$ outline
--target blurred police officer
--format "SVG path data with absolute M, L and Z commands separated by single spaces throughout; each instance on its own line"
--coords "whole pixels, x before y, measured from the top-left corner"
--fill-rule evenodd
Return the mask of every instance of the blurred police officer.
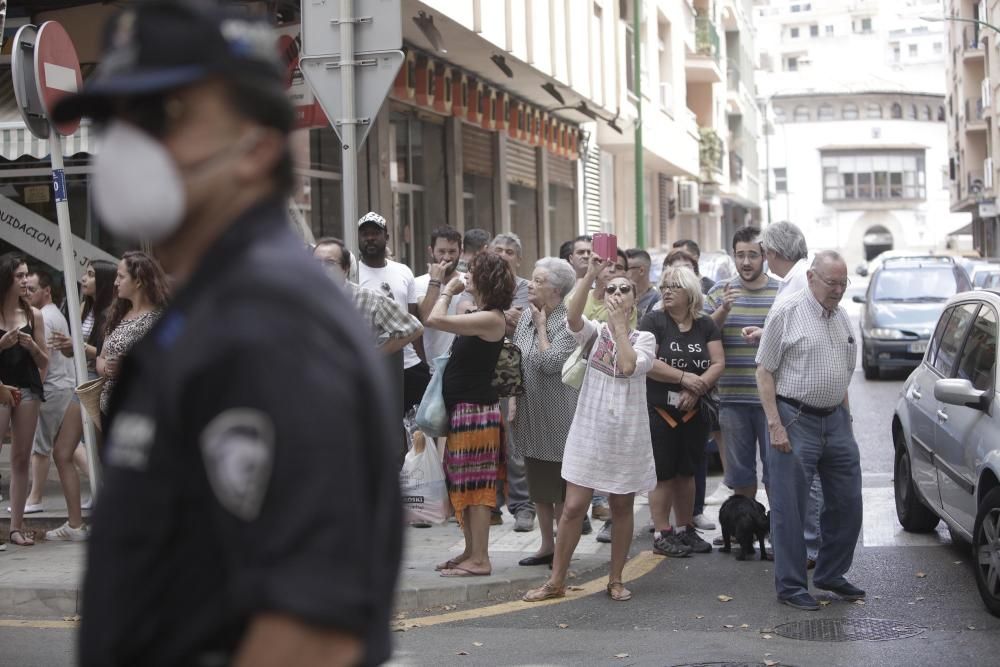
M 400 554 L 400 509 L 390 436 L 382 414 L 384 377 L 355 311 L 342 294 L 302 286 L 329 283 L 321 267 L 310 259 L 286 220 L 284 203 L 293 182 L 288 138 L 293 123 L 271 29 L 207 2 L 155 0 L 128 6 L 109 26 L 107 51 L 99 69 L 80 94 L 63 100 L 56 117 L 92 116 L 103 129 L 102 151 L 94 160 L 93 205 L 102 222 L 125 242 L 147 241 L 175 281 L 176 299 L 123 365 L 110 410 L 104 491 L 96 510 L 84 589 L 80 648 L 82 665 L 339 665 L 382 662 L 389 654 L 388 619 Z

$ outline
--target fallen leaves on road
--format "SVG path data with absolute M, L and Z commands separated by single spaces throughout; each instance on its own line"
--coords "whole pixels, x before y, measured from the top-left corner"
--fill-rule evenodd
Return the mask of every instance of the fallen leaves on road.
M 762 637 L 764 639 L 771 639 L 774 637 L 770 634 L 763 634 Z
M 829 600 L 820 600 L 819 603 L 822 606 L 829 606 L 831 603 L 831 601 Z
M 473 646 L 478 647 L 482 647 L 484 643 L 480 642 L 473 642 Z
M 63 616 L 63 620 L 69 622 L 78 622 L 81 620 L 81 616 L 78 614 L 70 616 L 64 617 Z
M 963 561 L 959 560 L 957 560 L 953 562 L 953 564 L 958 565 L 962 564 Z
M 467 656 L 470 654 L 466 651 L 459 651 L 455 653 L 457 654 L 455 655 L 462 656 Z
M 742 629 L 748 629 L 749 627 L 749 625 L 744 623 L 739 626 L 741 630 Z
M 780 664 L 779 662 L 772 660 L 765 660 L 764 664 L 769 667 L 773 667 Z
M 568 589 L 570 591 L 580 591 L 584 590 L 584 588 L 579 586 L 569 586 Z
M 726 624 L 722 627 L 729 629 L 735 628 L 734 627 L 734 625 L 730 624 Z
M 927 577 L 927 573 L 923 572 L 917 572 L 916 575 L 917 578 L 925 578 Z
M 561 629 L 565 629 L 569 627 L 569 625 L 565 623 L 561 623 L 556 627 L 559 627 Z
M 972 625 L 970 625 L 966 627 L 968 628 L 966 629 L 971 630 L 976 630 L 976 627 Z
M 922 596 L 919 596 L 914 599 L 917 601 L 922 601 L 926 598 Z
M 705 618 L 704 615 L 696 615 L 695 618 L 698 619 L 703 619 Z
M 444 605 L 442 610 L 448 611 L 456 609 L 458 605 Z
M 630 657 L 630 653 L 618 653 L 613 656 L 617 659 L 624 659 Z
M 732 596 L 722 594 L 717 596 L 717 599 L 722 602 L 728 602 L 734 599 Z
M 866 604 L 865 601 L 866 600 L 859 600 L 861 599 L 853 601 L 855 602 L 852 603 L 859 606 L 863 606 Z

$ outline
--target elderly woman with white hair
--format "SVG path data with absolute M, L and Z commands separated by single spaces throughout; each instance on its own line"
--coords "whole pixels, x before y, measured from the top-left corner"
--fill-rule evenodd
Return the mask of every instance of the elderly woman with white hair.
M 541 544 L 537 552 L 518 563 L 524 566 L 552 564 L 554 549 L 554 522 L 560 516 L 565 495 L 565 484 L 561 475 L 563 453 L 578 399 L 578 391 L 562 382 L 561 369 L 578 344 L 567 326 L 567 311 L 563 301 L 576 283 L 576 271 L 566 262 L 554 256 L 537 260 L 529 286 L 530 304 L 520 317 L 513 339 L 521 350 L 525 393 L 517 402 L 512 428 L 516 452 L 524 459 L 530 498 L 536 509 L 541 537 Z
M 711 318 L 703 313 L 703 297 L 700 281 L 693 271 L 685 267 L 667 267 L 660 280 L 663 310 L 648 313 L 640 324 L 640 330 L 652 333 L 656 340 L 657 358 L 647 376 L 647 404 L 657 483 L 648 498 L 654 525 L 654 552 L 668 557 L 686 557 L 692 552 L 709 553 L 713 548 L 697 534 L 693 521 L 695 490 L 695 475 L 705 455 L 705 446 L 711 421 L 711 410 L 703 403 L 724 370 L 725 358 L 719 328 Z M 670 525 L 671 507 L 676 519 L 676 525 Z

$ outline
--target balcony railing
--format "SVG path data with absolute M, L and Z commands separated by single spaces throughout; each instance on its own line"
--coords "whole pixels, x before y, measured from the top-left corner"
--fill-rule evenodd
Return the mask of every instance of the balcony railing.
M 963 29 L 963 48 L 967 50 L 979 49 L 982 48 L 982 43 L 980 39 L 979 27 L 977 24 L 972 26 L 965 26 Z
M 718 64 L 720 59 L 720 38 L 717 30 L 710 18 L 699 15 L 696 19 L 696 50 L 700 55 L 709 56 L 715 59 Z
M 966 98 L 964 102 L 966 122 L 971 123 L 984 120 L 984 109 L 983 98 L 980 97 L 973 101 L 971 98 Z
M 674 95 L 672 82 L 666 81 L 661 81 L 659 85 L 660 91 L 660 97 L 659 99 L 661 110 L 672 118 L 674 114 Z

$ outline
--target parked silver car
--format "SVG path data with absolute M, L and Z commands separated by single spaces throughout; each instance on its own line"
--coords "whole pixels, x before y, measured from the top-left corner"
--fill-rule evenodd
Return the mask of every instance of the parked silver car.
M 1000 617 L 1000 396 L 996 391 L 996 366 L 1000 293 L 988 290 L 959 293 L 947 301 L 920 366 L 906 380 L 891 423 L 895 454 L 895 501 L 898 520 L 907 532 L 930 532 L 944 519 L 954 540 L 973 544 L 975 575 L 981 597 L 991 613 Z

